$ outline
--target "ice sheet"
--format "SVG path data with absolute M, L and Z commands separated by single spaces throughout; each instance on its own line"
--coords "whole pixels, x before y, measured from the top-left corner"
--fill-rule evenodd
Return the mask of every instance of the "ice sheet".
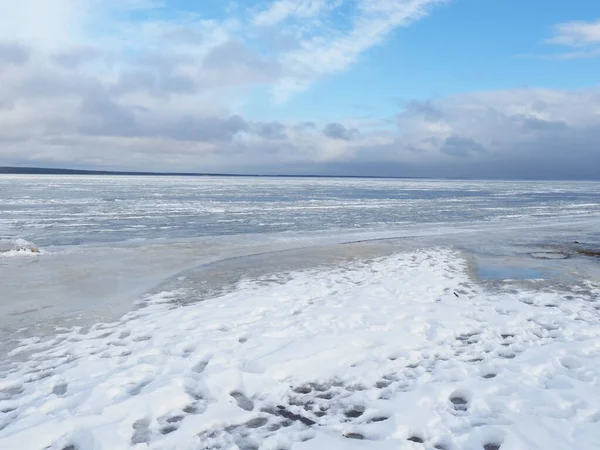
M 320 231 L 385 231 L 401 229 L 412 224 L 473 224 L 485 222 L 502 222 L 509 224 L 519 219 L 537 219 L 549 221 L 558 218 L 573 220 L 600 215 L 600 183 L 585 182 L 467 181 L 433 180 L 338 179 L 332 178 L 302 179 L 287 178 L 149 177 L 72 176 L 0 176 L 0 237 L 25 238 L 44 248 L 49 246 L 117 242 L 138 239 L 150 240 L 162 238 L 173 239 L 245 234 L 284 233 L 292 234 Z

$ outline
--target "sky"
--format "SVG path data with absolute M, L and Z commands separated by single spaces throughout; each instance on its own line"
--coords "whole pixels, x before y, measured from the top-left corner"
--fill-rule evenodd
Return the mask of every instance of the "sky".
M 0 166 L 32 166 L 116 170 L 433 177 L 559 179 L 600 179 L 600 3 L 596 0 L 248 0 L 0 0 Z

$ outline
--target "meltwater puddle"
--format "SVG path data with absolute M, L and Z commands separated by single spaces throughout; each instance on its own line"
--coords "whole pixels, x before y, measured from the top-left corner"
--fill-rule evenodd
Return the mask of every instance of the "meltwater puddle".
M 387 256 L 399 252 L 406 251 L 415 246 L 405 241 L 394 239 L 377 240 L 295 249 L 291 250 L 267 252 L 247 256 L 230 258 L 199 266 L 181 273 L 156 287 L 150 294 L 165 292 L 180 292 L 181 294 L 171 298 L 178 304 L 187 304 L 205 300 L 236 290 L 242 282 L 273 283 L 285 283 L 293 272 L 309 270 L 329 270 L 355 263 L 367 264 L 370 260 Z

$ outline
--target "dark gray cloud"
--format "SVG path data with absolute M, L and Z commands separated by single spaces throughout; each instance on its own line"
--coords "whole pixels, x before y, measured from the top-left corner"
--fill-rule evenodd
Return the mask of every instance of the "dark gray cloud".
M 22 65 L 28 62 L 30 55 L 30 49 L 27 47 L 17 43 L 9 42 L 0 42 L 0 64 L 7 64 Z
M 315 122 L 309 121 L 306 121 L 295 124 L 294 128 L 300 132 L 305 131 L 313 130 L 317 128 L 317 124 Z
M 183 69 L 195 66 L 196 59 L 189 55 L 180 53 L 167 54 L 154 52 L 137 56 L 125 64 L 125 68 L 121 69 L 115 82 L 111 84 L 109 88 L 112 94 L 119 95 L 134 92 L 140 92 L 159 97 L 175 94 L 193 94 L 201 89 L 199 81 L 189 74 L 185 74 Z
M 80 47 L 76 48 L 70 49 L 57 52 L 51 55 L 52 61 L 60 67 L 67 69 L 77 69 L 84 65 L 98 60 L 107 56 L 99 50 L 92 47 Z
M 525 130 L 536 132 L 558 132 L 568 130 L 569 127 L 568 124 L 563 121 L 553 120 L 542 120 L 535 117 L 519 116 L 515 116 L 514 120 L 517 124 Z
M 323 134 L 328 137 L 334 139 L 347 140 L 351 140 L 357 137 L 359 133 L 358 128 L 346 128 L 343 124 L 334 122 L 326 125 L 323 129 Z
M 261 137 L 271 140 L 281 140 L 286 138 L 286 134 L 285 132 L 286 128 L 283 124 L 276 122 L 266 122 L 264 123 L 259 123 L 254 126 L 254 132 Z
M 83 100 L 81 104 L 80 110 L 83 115 L 93 119 L 82 125 L 81 130 L 84 134 L 101 135 L 135 135 L 138 129 L 134 114 L 132 110 L 119 104 L 101 91 L 97 91 L 86 96 Z
M 442 111 L 435 106 L 431 100 L 417 101 L 411 101 L 406 104 L 405 109 L 407 114 L 411 115 L 420 116 L 430 121 L 437 121 L 442 119 L 443 115 Z
M 234 115 L 229 117 L 202 117 L 186 116 L 182 117 L 172 124 L 165 127 L 162 133 L 166 136 L 179 140 L 198 141 L 218 141 L 231 141 L 237 133 L 248 130 L 249 126 L 248 122 L 239 115 Z
M 485 153 L 486 151 L 485 147 L 472 139 L 454 135 L 447 138 L 439 151 L 448 155 L 452 156 L 465 158 L 480 153 Z
M 103 90 L 103 86 L 100 80 L 96 78 L 81 74 L 69 73 L 65 74 L 56 72 L 46 71 L 41 72 L 34 72 L 23 77 L 13 95 L 22 98 L 55 99 L 75 96 L 82 97 L 93 91 Z
M 238 114 L 226 117 L 185 115 L 165 118 L 156 123 L 154 119 L 143 113 L 136 114 L 134 109 L 117 103 L 106 96 L 96 95 L 85 98 L 81 105 L 81 112 L 85 119 L 79 131 L 84 135 L 95 135 L 109 137 L 165 138 L 176 141 L 203 142 L 230 142 L 237 133 L 251 130 L 250 124 Z
M 196 92 L 199 88 L 198 84 L 192 77 L 188 76 L 169 73 L 163 73 L 151 70 L 140 69 L 125 71 L 119 75 L 117 82 L 110 86 L 110 91 L 117 95 L 134 92 L 140 92 L 149 94 L 155 96 L 163 96 L 173 94 L 191 94 Z
M 238 41 L 229 41 L 209 51 L 205 59 L 178 52 L 163 53 L 159 50 L 129 58 L 117 60 L 80 48 L 49 54 L 52 65 L 35 64 L 38 53 L 0 46 L 0 61 L 11 60 L 9 70 L 0 73 L 0 158 L 7 162 L 31 158 L 30 163 L 41 165 L 73 161 L 91 167 L 111 164 L 131 169 L 178 170 L 251 171 L 265 173 L 310 173 L 352 175 L 472 177 L 499 178 L 600 178 L 600 150 L 600 88 L 570 92 L 527 89 L 468 94 L 445 98 L 406 102 L 395 120 L 354 119 L 355 127 L 346 126 L 342 120 L 325 123 L 314 121 L 282 122 L 253 120 L 251 115 L 236 115 L 222 104 L 221 93 L 237 93 L 239 88 L 269 80 L 279 69 L 275 63 L 258 56 Z M 19 105 L 19 115 L 8 110 L 14 105 Z M 89 70 L 101 63 L 106 71 Z

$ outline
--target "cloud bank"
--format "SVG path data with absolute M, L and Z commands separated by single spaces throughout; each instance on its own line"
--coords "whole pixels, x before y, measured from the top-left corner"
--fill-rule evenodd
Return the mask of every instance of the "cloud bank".
M 599 178 L 600 90 L 570 91 L 527 89 L 476 93 L 408 102 L 400 106 L 397 115 L 376 123 L 346 116 L 324 123 L 255 119 L 240 107 L 248 97 L 262 91 L 274 103 L 285 102 L 323 80 L 352 68 L 368 50 L 383 43 L 393 31 L 425 18 L 442 2 L 437 0 L 278 0 L 250 7 L 232 6 L 222 19 L 209 19 L 193 11 L 173 11 L 160 2 L 149 0 L 55 0 L 23 0 L 17 4 L 0 0 L 0 165 L 27 165 L 114 169 L 257 173 L 294 173 L 482 177 Z M 600 42 L 596 23 L 557 26 L 552 44 L 587 48 Z

